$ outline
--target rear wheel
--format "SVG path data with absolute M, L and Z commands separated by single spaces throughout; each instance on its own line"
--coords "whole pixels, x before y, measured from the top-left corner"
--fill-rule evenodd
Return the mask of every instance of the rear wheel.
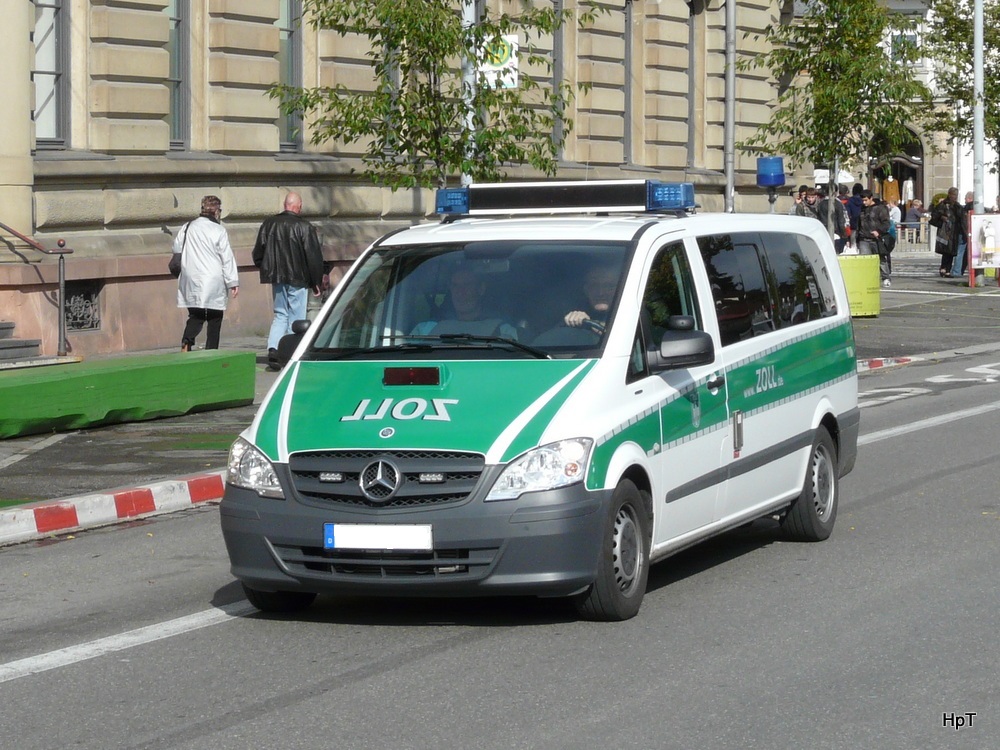
M 245 584 L 241 584 L 247 599 L 253 606 L 262 611 L 272 613 L 293 613 L 306 608 L 312 604 L 316 597 L 316 593 L 284 591 L 269 592 L 253 589 Z
M 580 596 L 576 603 L 578 613 L 587 620 L 617 621 L 629 619 L 638 613 L 647 585 L 651 536 L 651 525 L 648 493 L 642 492 L 629 480 L 623 480 L 614 491 L 608 511 L 605 534 L 602 544 L 596 579 L 588 591 Z
M 839 499 L 839 469 L 836 445 L 826 428 L 819 427 L 812 448 L 802 491 L 788 511 L 782 522 L 783 531 L 788 538 L 795 541 L 821 541 L 827 539 L 832 532 L 836 518 Z

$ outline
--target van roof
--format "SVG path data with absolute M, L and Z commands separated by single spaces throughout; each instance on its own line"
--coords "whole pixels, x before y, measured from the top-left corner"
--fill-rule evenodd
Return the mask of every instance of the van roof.
M 653 224 L 697 235 L 744 231 L 773 231 L 777 229 L 816 236 L 827 234 L 824 226 L 813 218 L 770 214 L 708 213 L 678 217 L 669 215 L 637 214 L 618 214 L 607 216 L 581 215 L 538 216 L 506 218 L 467 218 L 445 223 L 426 223 L 413 226 L 385 237 L 378 244 L 382 246 L 441 243 L 461 243 L 482 240 L 516 240 L 533 239 L 541 241 L 580 239 L 599 241 L 630 241 L 644 227 Z

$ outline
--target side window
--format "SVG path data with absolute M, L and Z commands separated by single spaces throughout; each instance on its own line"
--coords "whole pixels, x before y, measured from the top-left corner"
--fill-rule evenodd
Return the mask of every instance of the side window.
M 775 323 L 761 257 L 762 250 L 760 236 L 756 234 L 734 234 L 700 237 L 698 242 L 710 280 L 720 331 L 722 346 L 775 330 Z
M 779 327 L 786 327 L 830 315 L 836 310 L 836 306 L 832 282 L 818 246 L 809 238 L 801 235 L 781 233 L 763 233 L 763 238 L 769 264 L 773 274 L 777 297 L 777 318 Z
M 684 315 L 694 317 L 696 329 L 702 330 L 703 326 L 695 294 L 689 263 L 681 242 L 674 242 L 660 249 L 657 253 L 651 266 L 644 293 L 640 324 L 634 343 L 629 368 L 629 380 L 633 380 L 648 374 L 646 355 L 647 347 L 658 349 L 663 335 L 668 329 L 668 321 L 671 315 Z
M 649 374 L 648 365 L 646 357 L 646 346 L 644 342 L 645 337 L 642 330 L 641 323 L 636 332 L 629 361 L 629 365 L 626 380 L 626 382 L 631 382 L 639 379 Z
M 681 242 L 675 242 L 659 250 L 652 264 L 643 297 L 643 310 L 654 333 L 660 333 L 653 339 L 657 342 L 667 328 L 668 318 L 672 315 L 685 315 L 694 317 L 697 330 L 702 330 L 702 322 L 700 318 L 689 265 Z

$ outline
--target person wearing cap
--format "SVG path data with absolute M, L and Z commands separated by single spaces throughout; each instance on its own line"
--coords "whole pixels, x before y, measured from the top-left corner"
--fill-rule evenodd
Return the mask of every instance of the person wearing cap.
M 221 226 L 221 201 L 217 196 L 209 195 L 202 199 L 200 215 L 185 225 L 174 240 L 173 252 L 181 255 L 181 270 L 178 279 L 177 306 L 188 310 L 188 318 L 182 335 L 181 350 L 187 353 L 194 348 L 196 338 L 207 323 L 205 349 L 218 349 L 223 317 L 230 297 L 236 298 L 239 288 L 237 267 L 226 229 Z

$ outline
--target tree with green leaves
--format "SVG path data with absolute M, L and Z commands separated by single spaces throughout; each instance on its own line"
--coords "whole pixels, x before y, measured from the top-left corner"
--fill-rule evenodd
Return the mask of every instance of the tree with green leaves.
M 466 174 L 476 181 L 495 181 L 504 177 L 507 166 L 525 163 L 547 175 L 554 175 L 564 140 L 574 124 L 567 113 L 575 91 L 568 83 L 552 79 L 552 58 L 544 46 L 574 14 L 551 2 L 532 3 L 525 0 L 504 5 L 513 12 L 483 12 L 474 25 L 463 24 L 461 0 L 305 0 L 303 16 L 317 29 L 367 38 L 375 86 L 369 91 L 350 90 L 344 86 L 301 88 L 277 85 L 269 93 L 280 100 L 283 111 L 309 117 L 314 126 L 311 141 L 317 145 L 331 140 L 364 144 L 365 174 L 376 184 L 392 187 L 442 187 L 454 174 Z M 518 35 L 519 74 L 516 87 L 506 87 L 497 80 L 491 81 L 481 69 L 488 56 L 510 48 L 503 37 Z M 474 86 L 462 77 L 462 60 L 471 60 L 476 72 Z M 575 19 L 583 25 L 592 21 L 595 11 L 587 6 Z
M 973 25 L 974 0 L 933 0 L 930 7 L 931 13 L 923 38 L 923 48 L 927 56 L 936 62 L 935 83 L 936 93 L 946 104 L 934 112 L 934 128 L 970 145 L 973 139 L 974 102 L 973 79 L 974 32 Z M 984 73 L 984 115 L 983 120 L 984 138 L 1000 154 L 1000 0 L 982 0 L 984 17 L 983 61 Z M 1000 172 L 1000 163 L 995 162 L 989 167 L 992 173 Z
M 836 163 L 842 166 L 892 156 L 913 140 L 912 127 L 924 128 L 932 103 L 931 91 L 911 73 L 919 58 L 910 19 L 888 10 L 879 0 L 805 0 L 802 14 L 788 23 L 776 24 L 754 38 L 763 39 L 765 52 L 741 60 L 738 64 L 744 70 L 767 68 L 778 83 L 778 99 L 771 118 L 738 146 L 749 153 L 786 155 L 792 166 L 824 165 L 832 169 Z

